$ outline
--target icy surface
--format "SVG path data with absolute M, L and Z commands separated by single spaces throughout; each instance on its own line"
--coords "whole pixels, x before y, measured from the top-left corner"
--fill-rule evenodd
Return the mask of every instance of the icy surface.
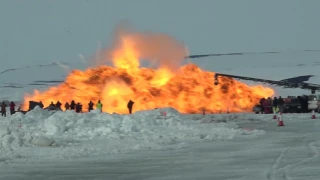
M 320 162 L 319 154 L 320 150 L 320 119 L 311 119 L 311 114 L 286 114 L 282 116 L 285 126 L 278 128 L 276 120 L 272 119 L 272 115 L 241 114 L 181 115 L 176 110 L 169 108 L 146 111 L 142 111 L 132 115 L 124 115 L 97 113 L 77 114 L 71 111 L 67 112 L 59 112 L 52 114 L 39 108 L 25 115 L 19 114 L 1 119 L 0 137 L 1 135 L 0 179 L 142 179 L 150 179 L 154 180 L 167 179 L 212 179 L 229 180 L 266 179 L 272 180 L 283 179 L 318 180 L 320 176 L 318 169 Z M 162 112 L 167 112 L 167 117 L 164 117 Z
M 235 122 L 226 122 L 232 118 L 220 115 L 213 117 L 207 117 L 202 115 L 186 116 L 171 108 L 157 109 L 149 111 L 141 111 L 131 115 L 124 115 L 101 113 L 96 112 L 90 113 L 75 113 L 74 111 L 58 112 L 51 112 L 37 107 L 25 115 L 18 113 L 6 118 L 0 118 L 0 146 L 2 163 L 7 163 L 19 161 L 26 161 L 35 158 L 44 158 L 61 159 L 97 155 L 120 153 L 126 153 L 139 150 L 151 149 L 152 150 L 175 149 L 190 146 L 191 143 L 202 141 L 212 141 L 231 140 L 237 137 L 246 136 L 254 136 L 263 135 L 265 131 L 257 130 L 249 132 L 239 128 Z

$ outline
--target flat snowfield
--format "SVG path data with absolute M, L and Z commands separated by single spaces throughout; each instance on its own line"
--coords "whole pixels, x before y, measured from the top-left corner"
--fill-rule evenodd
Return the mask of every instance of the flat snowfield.
M 279 128 L 277 120 L 272 119 L 272 115 L 241 114 L 203 115 L 182 115 L 173 109 L 169 108 L 138 112 L 132 115 L 107 114 L 98 112 L 78 114 L 71 111 L 53 113 L 38 108 L 24 115 L 19 113 L 0 119 L 0 179 L 12 180 L 63 179 L 146 179 L 150 180 L 171 179 L 193 179 L 246 180 L 299 180 L 320 180 L 320 174 L 319 168 L 320 162 L 319 156 L 320 146 L 320 119 L 311 119 L 311 114 L 286 114 L 282 116 L 285 126 Z M 162 113 L 166 111 L 166 116 Z

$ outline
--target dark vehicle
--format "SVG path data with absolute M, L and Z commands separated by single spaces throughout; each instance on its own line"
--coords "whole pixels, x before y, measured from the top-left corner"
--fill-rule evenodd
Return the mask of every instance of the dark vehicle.
M 284 100 L 284 104 L 283 113 L 301 113 L 302 111 L 301 105 L 299 101 L 296 97 L 292 97 L 288 98 L 285 98 Z
M 24 114 L 25 114 L 30 111 L 32 110 L 37 106 L 41 107 L 42 106 L 40 102 L 33 101 L 29 101 L 29 107 L 27 111 L 23 110 L 22 111 L 19 107 L 19 110 L 16 112 L 20 112 Z
M 32 110 L 37 106 L 41 107 L 41 103 L 39 102 L 33 101 L 29 101 L 29 107 L 28 111 L 31 111 Z

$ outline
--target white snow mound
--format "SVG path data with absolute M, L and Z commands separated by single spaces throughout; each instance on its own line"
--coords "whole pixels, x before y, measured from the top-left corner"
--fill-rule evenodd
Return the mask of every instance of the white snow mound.
M 204 141 L 229 140 L 241 136 L 246 137 L 259 135 L 265 132 L 256 130 L 249 132 L 238 128 L 237 123 L 229 123 L 223 120 L 212 123 L 212 118 L 204 117 L 199 121 L 193 120 L 193 116 L 182 115 L 176 110 L 172 108 L 164 108 L 147 111 L 140 111 L 130 115 L 125 115 L 102 113 L 98 111 L 87 113 L 76 113 L 72 111 L 49 112 L 40 108 L 36 108 L 26 114 L 17 113 L 11 116 L 0 118 L 0 150 L 3 156 L 17 157 L 42 156 L 56 158 L 70 158 L 74 156 L 80 156 L 130 152 L 134 150 L 149 149 L 156 149 L 179 148 L 190 145 L 194 142 Z M 39 153 L 34 153 L 34 147 L 42 149 Z M 7 159 L 9 157 L 1 157 Z

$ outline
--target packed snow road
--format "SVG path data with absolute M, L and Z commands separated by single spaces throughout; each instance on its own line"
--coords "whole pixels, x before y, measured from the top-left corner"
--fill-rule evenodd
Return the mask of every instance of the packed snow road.
M 291 115 L 283 115 L 285 127 L 278 127 L 276 121 L 272 119 L 272 115 L 248 115 L 229 117 L 227 124 L 236 122 L 237 129 L 249 132 L 238 134 L 230 138 L 216 136 L 219 140 L 204 138 L 210 134 L 204 127 L 196 126 L 202 129 L 202 139 L 197 141 L 187 136 L 197 136 L 200 131 L 188 129 L 189 133 L 179 140 L 177 135 L 176 142 L 179 147 L 173 146 L 170 140 L 170 147 L 165 140 L 161 142 L 167 148 L 142 148 L 138 150 L 124 153 L 88 154 L 80 157 L 62 158 L 51 156 L 45 157 L 49 152 L 33 156 L 22 161 L 9 161 L 0 165 L 0 179 L 13 179 L 17 180 L 28 179 L 146 179 L 150 180 L 171 179 L 193 179 L 246 180 L 291 180 L 296 179 L 307 180 L 316 180 L 320 179 L 319 167 L 320 163 L 319 155 L 320 149 L 320 120 L 311 120 L 309 114 Z M 212 127 L 222 123 L 215 123 L 205 118 L 202 124 L 212 128 L 212 131 L 218 131 Z M 227 132 L 231 134 L 237 132 L 226 129 L 221 130 L 220 126 L 219 133 Z M 150 143 L 147 138 L 140 141 L 135 139 L 135 143 Z M 168 133 L 162 124 L 157 127 L 164 133 Z M 32 151 L 40 152 L 39 147 L 29 147 Z M 266 133 L 260 133 L 253 131 L 255 129 L 262 130 Z M 97 147 L 95 145 L 82 142 L 88 146 Z M 106 151 L 111 148 L 104 144 Z M 151 147 L 148 145 L 144 146 L 140 144 L 140 147 Z M 78 152 L 73 150 L 72 154 Z M 231 129 L 235 127 L 229 125 Z M 188 128 L 184 127 L 180 131 Z

